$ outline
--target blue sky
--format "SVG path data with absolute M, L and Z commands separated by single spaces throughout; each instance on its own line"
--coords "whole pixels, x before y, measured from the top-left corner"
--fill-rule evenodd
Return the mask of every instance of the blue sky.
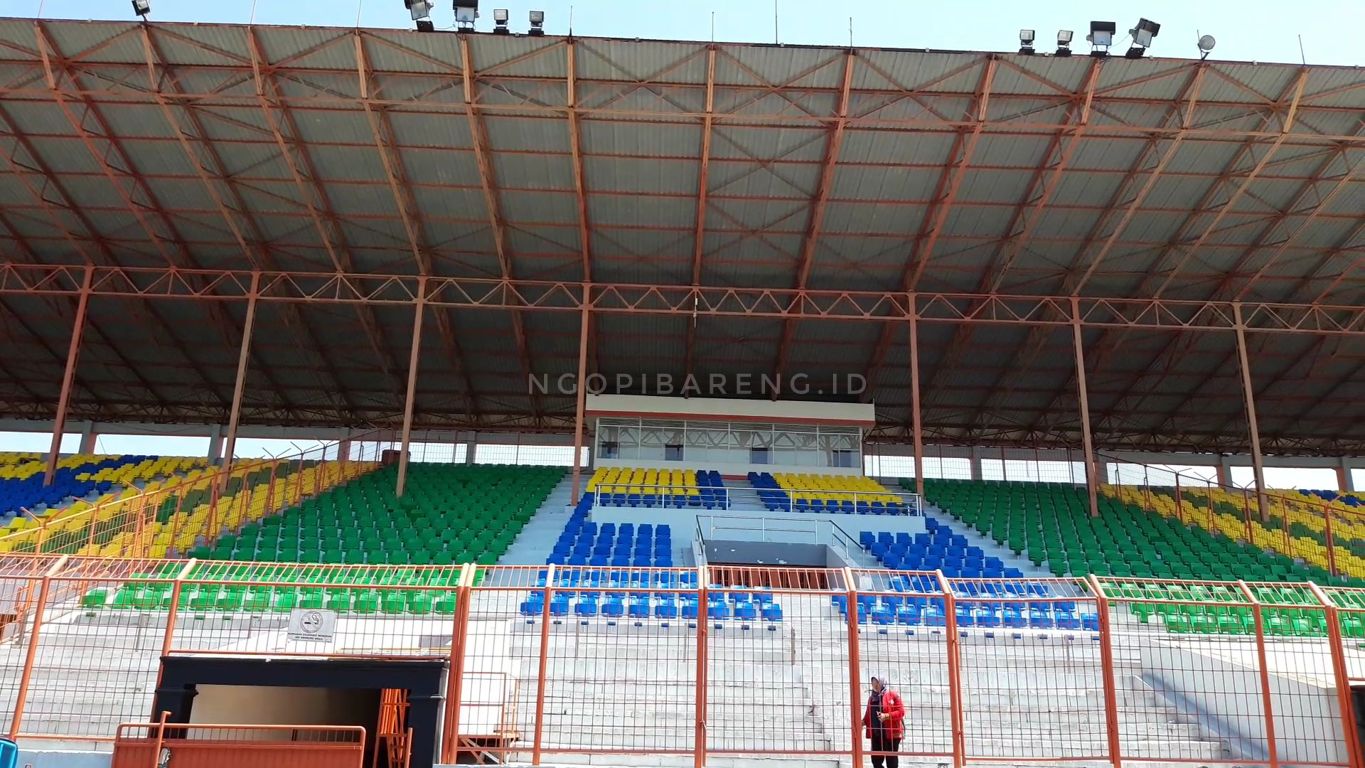
M 1058 28 L 1076 30 L 1077 51 L 1089 50 L 1083 41 L 1090 19 L 1114 20 L 1125 31 L 1143 16 L 1163 24 L 1151 54 L 1187 58 L 1197 56 L 1197 34 L 1213 34 L 1218 42 L 1212 57 L 1225 60 L 1300 61 L 1299 35 L 1309 64 L 1365 65 L 1365 49 L 1355 37 L 1365 26 L 1365 0 L 1242 0 L 1152 0 L 1102 3 L 1059 0 L 1012 2 L 1000 0 L 847 0 L 837 3 L 814 0 L 777 0 L 779 40 L 792 44 L 848 45 L 851 15 L 854 43 L 861 46 L 1015 51 L 1020 27 L 1037 29 L 1040 46 L 1050 45 Z M 544 9 L 549 34 L 568 33 L 572 11 L 573 29 L 578 35 L 705 40 L 712 38 L 712 13 L 717 41 L 773 41 L 773 0 L 713 0 L 698 2 L 635 0 L 482 0 L 480 29 L 490 29 L 493 7 L 509 8 L 514 31 L 525 30 L 528 9 Z M 410 27 L 412 21 L 400 0 L 151 0 L 154 20 L 245 23 L 254 16 L 258 23 L 354 26 L 358 15 L 364 27 Z M 41 12 L 45 18 L 132 18 L 129 0 L 0 0 L 0 14 L 31 15 Z M 454 25 L 450 0 L 436 0 L 433 18 L 439 28 Z

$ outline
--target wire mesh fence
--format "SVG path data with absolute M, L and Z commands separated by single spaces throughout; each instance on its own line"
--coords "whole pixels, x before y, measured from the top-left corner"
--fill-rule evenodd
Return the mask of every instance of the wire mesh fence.
M 0 643 L 0 713 L 13 734 L 42 740 L 111 744 L 119 725 L 150 716 L 162 655 L 446 660 L 449 664 L 442 748 L 445 761 L 570 762 L 590 754 L 694 760 L 708 756 L 863 759 L 875 753 L 940 763 L 1042 762 L 1080 764 L 1195 761 L 1201 764 L 1347 766 L 1357 749 L 1350 684 L 1365 681 L 1365 590 L 1303 583 L 1205 582 L 1144 579 L 950 579 L 937 572 L 720 566 L 682 568 L 318 565 L 34 556 L 0 558 L 0 594 L 6 618 Z M 899 740 L 864 723 L 872 677 L 899 694 L 906 712 Z

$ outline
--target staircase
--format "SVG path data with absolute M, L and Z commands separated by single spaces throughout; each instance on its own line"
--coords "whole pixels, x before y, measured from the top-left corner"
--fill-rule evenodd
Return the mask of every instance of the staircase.
M 563 479 L 551 490 L 550 494 L 514 540 L 512 544 L 498 561 L 498 565 L 543 565 L 550 555 L 555 543 L 563 532 L 572 512 L 570 505 L 572 490 L 572 473 L 566 473 Z
M 748 512 L 761 513 L 767 511 L 765 505 L 759 497 L 756 490 L 745 480 L 726 481 L 730 503 L 730 512 Z

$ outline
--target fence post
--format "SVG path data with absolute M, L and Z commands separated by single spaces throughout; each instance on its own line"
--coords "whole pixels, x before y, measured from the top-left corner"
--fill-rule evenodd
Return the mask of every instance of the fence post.
M 1089 585 L 1096 598 L 1100 635 L 1100 651 L 1105 704 L 1106 729 L 1111 763 L 1115 768 L 1122 768 L 1120 733 L 1118 718 L 1117 689 L 1114 673 L 1112 624 L 1110 620 L 1109 601 L 1098 578 L 1093 574 L 1088 577 Z
M 469 613 L 469 602 L 475 569 L 473 564 L 465 563 L 462 568 L 456 591 L 457 604 L 452 627 L 452 638 L 447 687 L 446 716 L 442 741 L 442 763 L 454 764 L 458 751 L 458 733 L 463 691 L 463 677 Z
M 160 655 L 164 657 L 169 655 L 173 644 L 174 629 L 180 600 L 182 593 L 184 580 L 197 564 L 197 559 L 191 558 L 177 574 L 173 582 L 170 604 L 167 611 L 167 621 Z M 159 689 L 161 679 L 161 672 L 159 668 L 157 685 Z
M 45 571 L 41 579 L 37 603 L 35 609 L 32 629 L 29 635 L 24 664 L 16 695 L 8 736 L 11 741 L 17 740 L 21 724 L 25 702 L 31 681 L 44 613 L 49 595 L 51 580 L 65 565 L 69 557 L 61 556 L 52 566 Z
M 532 764 L 539 765 L 541 760 L 543 736 L 543 722 L 545 702 L 546 678 L 548 663 L 549 625 L 551 616 L 550 607 L 557 570 L 555 564 L 548 564 L 546 568 L 546 583 L 543 590 L 542 618 L 540 630 L 540 644 L 535 711 Z
M 217 539 L 218 508 L 220 497 L 220 487 L 223 483 L 215 481 L 210 483 L 210 492 L 211 496 L 210 511 L 207 529 L 210 535 Z
M 708 638 L 709 610 L 709 574 L 705 565 L 698 565 L 697 572 L 698 608 L 696 662 L 696 683 L 694 707 L 694 768 L 704 768 L 707 754 L 707 693 L 709 682 Z
M 1362 757 L 1353 704 L 1353 699 L 1341 632 L 1339 611 L 1336 605 L 1316 582 L 1309 582 L 1308 586 L 1324 608 L 1328 638 L 1340 711 L 1341 724 L 1346 743 L 1348 764 L 1357 767 L 1362 765 Z
M 1182 493 L 1181 489 L 1179 473 L 1175 473 L 1175 500 L 1178 520 L 1183 526 L 1185 523 L 1185 517 Z
M 941 570 L 935 572 L 944 596 L 945 628 L 947 635 L 947 644 L 950 710 L 950 718 L 954 768 L 963 768 L 965 761 L 965 742 L 958 629 L 956 619 L 956 601 L 949 582 Z
M 1329 571 L 1334 578 L 1340 575 L 1337 569 L 1334 538 L 1332 527 L 1332 515 L 1331 506 L 1325 503 L 1322 505 L 1324 514 L 1325 528 L 1325 541 L 1327 553 L 1327 561 Z
M 860 644 L 860 634 L 858 608 L 858 589 L 852 569 L 843 568 L 846 583 L 847 615 L 849 655 L 849 675 L 851 730 L 851 758 L 853 766 L 861 766 L 863 757 L 862 738 L 862 720 Z
M 1239 580 L 1237 585 L 1251 603 L 1255 628 L 1258 664 L 1266 733 L 1269 768 L 1278 768 L 1279 760 L 1273 710 L 1273 698 L 1271 690 L 1265 641 L 1262 603 L 1245 581 Z
M 272 461 L 270 464 L 270 485 L 266 486 L 265 497 L 265 509 L 269 512 L 274 512 L 274 478 L 277 470 L 281 466 Z

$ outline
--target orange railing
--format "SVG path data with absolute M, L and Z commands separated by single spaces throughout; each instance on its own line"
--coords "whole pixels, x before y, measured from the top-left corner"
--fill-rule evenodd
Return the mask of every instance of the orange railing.
M 117 727 L 113 744 L 112 768 L 155 768 L 166 765 L 192 765 L 198 768 L 237 768 L 246 764 L 258 768 L 361 768 L 365 763 L 365 728 L 356 726 L 181 724 L 167 722 L 164 717 L 157 723 L 123 723 Z
M 195 545 L 208 544 L 252 519 L 267 516 L 319 492 L 372 470 L 390 444 L 365 435 L 343 443 L 324 444 L 268 459 L 240 459 L 225 467 L 192 471 L 182 478 L 173 478 L 109 494 L 93 505 L 83 504 L 37 516 L 26 514 L 27 524 L 0 535 L 0 553 L 67 554 L 99 556 L 151 557 L 184 556 Z M 347 445 L 346 456 L 338 455 L 342 445 Z
M 1115 467 L 1118 484 L 1103 484 L 1100 492 L 1145 509 L 1290 558 L 1315 567 L 1334 578 L 1365 579 L 1365 510 L 1293 490 L 1265 489 L 1264 517 L 1256 488 L 1219 483 L 1212 473 L 1199 475 L 1162 466 L 1151 466 L 1107 459 Z
M 21 738 L 72 743 L 113 742 L 121 724 L 148 717 L 162 656 L 308 657 L 447 660 L 446 714 L 439 737 L 443 762 L 476 757 L 503 762 L 572 762 L 592 753 L 705 764 L 710 757 L 789 757 L 862 761 L 871 751 L 861 722 L 871 676 L 889 680 L 909 709 L 898 755 L 947 763 L 1003 762 L 1361 766 L 1350 684 L 1365 678 L 1365 590 L 1298 583 L 1201 582 L 1103 578 L 992 580 L 951 579 L 938 572 L 764 568 L 636 569 L 488 566 L 429 567 L 232 563 L 37 556 L 0 557 L 0 598 L 25 605 L 3 648 L 9 662 L 0 667 L 0 725 Z M 319 611 L 329 622 L 325 637 L 291 638 L 286 629 L 294 610 Z

